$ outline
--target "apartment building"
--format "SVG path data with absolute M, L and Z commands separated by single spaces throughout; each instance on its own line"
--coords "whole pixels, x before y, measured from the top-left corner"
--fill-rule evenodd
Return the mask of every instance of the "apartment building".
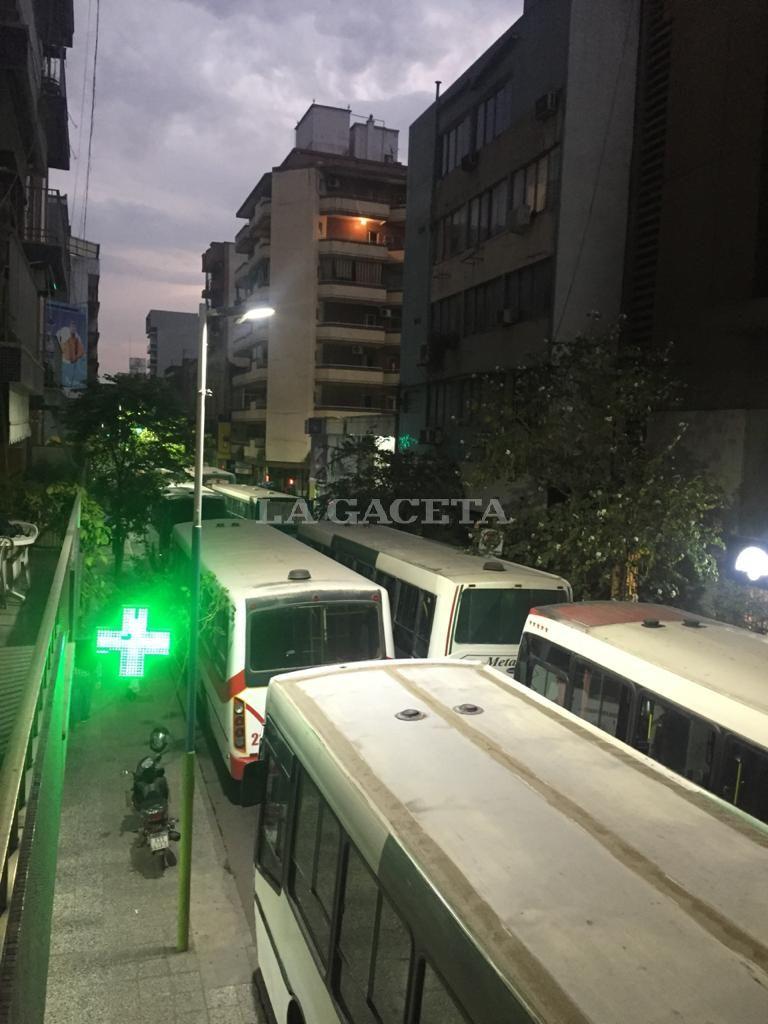
M 196 359 L 198 348 L 199 321 L 198 314 L 163 310 L 150 310 L 146 317 L 145 324 L 148 346 L 149 376 L 164 377 L 171 366 L 181 367 L 185 358 Z
M 594 326 L 595 313 L 610 322 L 621 310 L 633 129 L 640 0 L 526 0 L 523 15 L 420 116 L 410 129 L 399 434 L 426 443 L 458 444 L 456 422 L 466 415 L 477 395 L 485 372 L 514 367 L 544 355 L 548 338 L 570 338 Z
M 357 119 L 348 109 L 312 104 L 296 126 L 294 147 L 279 166 L 262 176 L 236 213 L 247 222 L 235 237 L 235 250 L 245 257 L 235 277 L 238 300 L 246 304 L 267 303 L 277 311 L 271 319 L 239 326 L 231 333 L 230 356 L 244 363 L 232 378 L 232 447 L 238 473 L 268 479 L 277 486 L 310 487 L 310 442 L 330 430 L 365 431 L 372 418 L 391 434 L 394 430 L 399 374 L 406 179 L 406 168 L 398 162 L 398 132 L 369 117 Z M 312 478 L 323 480 L 322 458 L 314 458 Z
M 31 406 L 41 406 L 44 392 L 44 298 L 65 294 L 68 275 L 68 252 L 60 236 L 49 228 L 49 214 L 56 214 L 61 196 L 47 187 L 49 168 L 69 169 L 69 139 L 66 82 L 66 50 L 72 46 L 74 21 L 72 0 L 8 0 L 0 6 L 2 69 L 0 76 L 0 476 L 22 472 L 28 460 L 29 437 L 40 432 L 41 416 Z
M 230 443 L 232 396 L 231 377 L 236 373 L 250 366 L 250 358 L 246 356 L 230 356 L 233 321 L 225 317 L 210 317 L 208 323 L 207 379 L 209 395 L 206 405 L 206 433 L 214 437 L 216 461 L 223 466 L 231 461 L 232 455 Z M 212 242 L 202 256 L 202 270 L 205 276 L 205 286 L 201 297 L 212 310 L 233 306 L 237 298 L 235 277 L 245 258 L 243 254 L 236 252 L 234 242 Z
M 685 384 L 684 407 L 656 420 L 673 431 L 682 417 L 691 423 L 686 440 L 692 451 L 718 478 L 730 499 L 730 528 L 744 537 L 768 541 L 768 111 L 768 5 L 747 0 L 731 0 L 724 4 L 704 4 L 689 0 L 644 0 L 639 73 L 638 117 L 633 169 L 634 187 L 627 255 L 626 308 L 633 333 L 641 344 L 674 344 L 675 371 Z

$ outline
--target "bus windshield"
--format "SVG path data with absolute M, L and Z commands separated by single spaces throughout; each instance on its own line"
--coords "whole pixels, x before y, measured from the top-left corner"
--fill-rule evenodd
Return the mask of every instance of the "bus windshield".
M 536 605 L 561 603 L 566 600 L 565 592 L 557 590 L 541 590 L 510 588 L 474 588 L 464 590 L 461 596 L 454 639 L 454 644 L 497 645 L 517 645 L 530 609 Z
M 317 603 L 273 605 L 263 609 L 254 608 L 249 617 L 249 666 L 252 671 L 277 673 L 306 667 L 380 658 L 384 654 L 379 604 L 370 601 L 333 601 L 322 604 Z

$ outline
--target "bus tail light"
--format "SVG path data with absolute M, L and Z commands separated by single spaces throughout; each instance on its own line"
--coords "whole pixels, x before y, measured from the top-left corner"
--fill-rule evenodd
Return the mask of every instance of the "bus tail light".
M 245 719 L 244 715 L 245 709 L 243 701 L 237 698 L 233 699 L 233 742 L 235 747 L 245 750 Z

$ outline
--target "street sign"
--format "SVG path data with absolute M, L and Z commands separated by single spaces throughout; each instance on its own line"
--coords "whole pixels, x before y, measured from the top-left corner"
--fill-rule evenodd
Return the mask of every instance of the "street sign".
M 122 630 L 97 629 L 97 653 L 119 652 L 120 656 L 119 677 L 138 678 L 144 675 L 144 660 L 147 655 L 167 656 L 170 652 L 170 631 L 149 631 L 147 627 L 148 619 L 148 608 L 123 608 Z

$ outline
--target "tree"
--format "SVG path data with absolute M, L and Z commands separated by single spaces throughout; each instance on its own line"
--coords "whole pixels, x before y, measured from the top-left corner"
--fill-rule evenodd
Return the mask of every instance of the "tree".
M 105 510 L 116 574 L 121 573 L 126 539 L 131 532 L 143 532 L 147 526 L 152 508 L 169 482 L 180 477 L 190 460 L 191 438 L 190 426 L 175 395 L 163 380 L 125 375 L 107 377 L 107 382 L 91 384 L 80 397 L 71 401 L 66 408 L 67 424 L 76 442 L 81 445 L 87 462 L 88 490 Z
M 324 508 L 331 499 L 354 499 L 357 503 L 357 509 L 362 517 L 372 500 L 379 501 L 386 513 L 397 499 L 446 498 L 460 498 L 464 493 L 457 465 L 446 456 L 432 450 L 425 452 L 411 449 L 384 452 L 378 448 L 374 436 L 356 439 L 347 439 L 337 451 L 331 464 L 340 475 L 327 488 L 319 504 Z M 420 533 L 431 532 L 420 521 L 403 528 Z M 431 527 L 443 536 L 447 530 L 444 526 Z M 457 516 L 459 511 L 446 509 L 445 514 Z M 376 521 L 372 515 L 370 522 Z
M 676 600 L 690 588 L 718 575 L 712 549 L 722 547 L 718 520 L 723 501 L 716 486 L 688 460 L 681 446 L 686 426 L 681 421 L 675 436 L 658 445 L 648 443 L 647 428 L 653 408 L 675 406 L 681 391 L 669 373 L 669 353 L 635 346 L 622 336 L 620 325 L 605 334 L 580 336 L 570 343 L 551 345 L 548 360 L 509 376 L 491 375 L 485 383 L 485 395 L 474 412 L 466 473 L 476 485 L 498 482 L 514 486 L 524 494 L 512 511 L 515 520 L 505 528 L 505 553 L 533 565 L 562 574 L 572 581 L 577 598 Z

